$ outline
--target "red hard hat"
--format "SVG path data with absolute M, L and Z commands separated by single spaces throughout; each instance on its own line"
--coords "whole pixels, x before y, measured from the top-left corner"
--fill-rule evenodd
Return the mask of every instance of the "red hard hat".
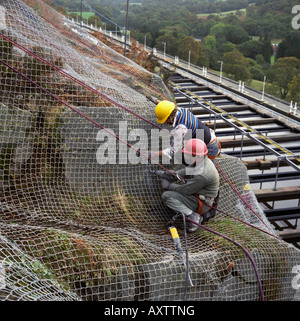
M 206 145 L 202 140 L 198 139 L 194 138 L 196 139 L 191 139 L 187 141 L 187 142 L 182 150 L 183 153 L 187 154 L 191 154 L 194 156 L 198 155 L 199 156 L 203 156 L 208 154 L 207 146 Z

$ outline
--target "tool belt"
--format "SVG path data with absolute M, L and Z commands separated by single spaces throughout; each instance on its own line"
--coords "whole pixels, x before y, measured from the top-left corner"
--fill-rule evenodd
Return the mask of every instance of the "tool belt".
M 218 155 L 214 156 L 210 155 L 207 155 L 209 159 L 213 160 L 220 155 L 221 151 L 221 145 L 217 138 L 215 138 L 209 145 L 215 142 L 216 140 L 218 143 L 220 151 Z
M 217 144 L 218 142 L 220 152 L 219 153 L 217 156 L 213 156 L 209 155 L 208 156 L 209 159 L 213 160 L 220 155 L 221 151 L 221 145 L 216 136 L 215 135 L 214 131 L 213 130 L 209 130 L 211 131 L 212 138 L 213 138 L 209 143 L 207 146 L 208 147 L 216 141 L 217 141 Z
M 209 206 L 211 205 L 206 204 L 205 202 L 205 197 L 201 195 L 195 194 L 196 199 L 197 198 L 199 206 L 198 207 L 197 213 L 203 215 L 210 211 L 210 207 L 209 208 L 208 210 L 202 213 L 203 208 L 204 204 Z M 213 204 L 213 198 L 212 200 L 211 198 L 209 203 Z M 204 198 L 204 199 L 200 199 L 203 198 Z

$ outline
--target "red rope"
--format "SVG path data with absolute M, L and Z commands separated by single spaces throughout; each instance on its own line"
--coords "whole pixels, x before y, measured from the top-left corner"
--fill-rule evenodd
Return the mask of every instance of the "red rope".
M 247 202 L 235 187 L 229 179 L 225 174 L 218 164 L 215 164 L 218 170 L 229 184 L 232 189 L 237 193 L 240 198 L 247 206 L 255 215 L 268 229 L 269 231 L 270 229 L 265 223 L 257 214 Z
M 97 54 L 103 57 L 109 61 L 110 62 L 116 65 L 122 69 L 129 73 L 133 76 L 137 78 L 143 82 L 148 86 L 151 87 L 151 88 L 165 99 L 168 100 L 166 96 L 162 93 L 159 91 L 145 80 L 136 74 L 127 69 L 120 64 L 104 55 L 100 52 L 96 50 L 92 47 L 87 44 L 83 41 L 73 35 L 69 32 L 61 28 L 57 25 L 43 16 L 41 15 L 42 18 L 46 21 L 51 24 L 58 29 L 63 32 L 67 34 L 71 37 L 75 39 L 93 51 Z
M 129 112 L 135 116 L 158 128 L 162 130 L 162 128 L 141 116 L 137 114 L 113 100 L 81 81 L 65 72 L 59 68 L 40 57 L 36 55 L 24 47 L 0 33 L 0 37 L 8 41 L 19 48 L 52 68 L 86 88 L 106 99 L 115 105 Z M 120 141 L 124 143 L 129 147 L 133 149 L 141 155 L 145 157 L 176 177 L 176 174 L 175 174 L 164 167 L 160 164 L 153 160 L 147 155 L 144 154 L 140 151 L 121 139 L 121 138 L 112 133 L 99 124 L 94 121 L 73 107 L 63 101 L 27 77 L 12 67 L 11 67 L 1 60 L 1 62 L 37 86 L 68 107 L 99 127 L 103 129 L 110 134 L 116 138 Z M 215 164 L 218 170 L 227 181 L 231 187 L 238 195 L 246 205 L 265 226 L 270 230 L 270 229 L 251 207 L 234 186 L 219 166 L 218 164 Z M 75 37 L 78 41 L 82 41 Z M 249 225 L 247 222 L 241 221 L 245 223 Z M 46 21 L 48 20 L 43 17 Z M 273 236 L 275 235 L 269 234 Z
M 43 91 L 69 108 L 89 121 L 98 127 L 99 127 L 104 130 L 111 135 L 137 152 L 144 157 L 148 159 L 152 162 L 159 166 L 166 171 L 175 176 L 177 175 L 172 172 L 157 162 L 152 159 L 147 155 L 143 153 L 113 133 L 86 115 L 62 100 L 37 83 L 35 82 L 19 71 L 5 62 L 1 59 L 0 58 L 0 62 L 10 69 L 12 70 L 39 88 Z
M 162 128 L 154 123 L 139 115 L 122 105 L 116 102 L 112 99 L 105 95 L 101 93 L 97 90 L 88 85 L 69 74 L 46 60 L 40 57 L 33 53 L 29 50 L 1 33 L 0 32 L 0 37 L 6 40 L 30 55 L 34 57 L 45 64 L 46 64 L 63 75 L 74 81 L 89 90 L 107 100 L 116 106 L 121 108 L 155 127 L 156 127 L 161 130 Z
M 204 225 L 197 223 L 189 218 L 185 216 L 185 219 L 193 224 L 194 224 L 206 230 L 227 240 L 231 242 L 237 246 L 241 248 L 248 257 L 252 265 L 257 279 L 257 284 L 258 282 L 260 296 L 262 301 L 264 301 L 264 294 L 260 277 L 258 271 L 258 269 L 251 255 L 246 248 L 239 243 L 240 242 L 235 241 L 229 237 L 224 234 L 223 234 L 211 229 Z
M 233 218 L 233 219 L 245 224 L 262 232 L 278 239 L 281 239 L 275 235 L 264 230 L 259 228 L 256 226 L 252 224 L 246 222 L 236 217 L 234 217 L 234 216 L 223 211 L 216 207 L 210 206 L 207 203 L 206 206 L 211 207 L 209 208 L 213 209 L 223 214 L 232 218 Z

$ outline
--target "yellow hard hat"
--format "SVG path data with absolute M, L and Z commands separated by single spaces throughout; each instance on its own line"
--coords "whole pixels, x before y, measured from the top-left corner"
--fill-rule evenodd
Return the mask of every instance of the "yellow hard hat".
M 251 189 L 251 185 L 250 184 L 246 184 L 244 187 L 244 191 L 250 191 Z
M 155 113 L 157 118 L 157 122 L 161 124 L 165 122 L 171 114 L 172 112 L 175 108 L 175 104 L 169 101 L 165 100 L 163 101 L 162 101 L 156 106 Z

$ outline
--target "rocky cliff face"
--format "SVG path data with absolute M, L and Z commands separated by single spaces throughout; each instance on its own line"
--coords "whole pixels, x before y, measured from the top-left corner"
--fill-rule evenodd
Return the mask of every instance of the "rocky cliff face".
M 167 90 L 162 80 L 112 50 L 74 25 L 41 1 L 33 0 L 2 1 L 0 8 L 1 45 L 0 58 L 3 62 L 0 69 L 0 255 L 0 300 L 182 300 L 185 292 L 186 276 L 184 265 L 177 253 L 165 227 L 166 223 L 173 215 L 162 203 L 160 181 L 152 172 L 156 165 L 141 161 L 133 151 L 115 139 L 104 146 L 116 145 L 113 155 L 116 164 L 100 162 L 97 154 L 109 139 L 98 133 L 104 127 L 120 135 L 120 124 L 126 124 L 129 133 L 139 129 L 149 137 L 155 121 L 153 104 L 146 99 L 147 95 L 171 99 L 172 95 Z M 188 236 L 189 270 L 194 287 L 187 287 L 188 300 L 261 300 L 261 292 L 258 285 L 260 280 L 265 300 L 287 300 L 293 297 L 291 282 L 293 275 L 292 268 L 299 263 L 299 251 L 279 239 L 263 214 L 252 191 L 244 188 L 249 183 L 246 170 L 238 159 L 223 155 L 216 162 L 238 191 L 239 195 L 230 188 L 227 181 L 221 177 L 219 211 L 207 226 L 219 234 L 215 234 L 204 229 Z M 182 243 L 184 239 L 183 223 L 178 219 L 176 223 Z M 124 153 L 130 153 L 137 163 L 124 163 Z M 139 138 L 130 142 L 138 147 Z M 251 209 L 244 204 L 243 197 L 251 205 Z M 246 249 L 250 256 L 246 255 L 242 248 Z M 231 238 L 235 243 L 221 236 Z

